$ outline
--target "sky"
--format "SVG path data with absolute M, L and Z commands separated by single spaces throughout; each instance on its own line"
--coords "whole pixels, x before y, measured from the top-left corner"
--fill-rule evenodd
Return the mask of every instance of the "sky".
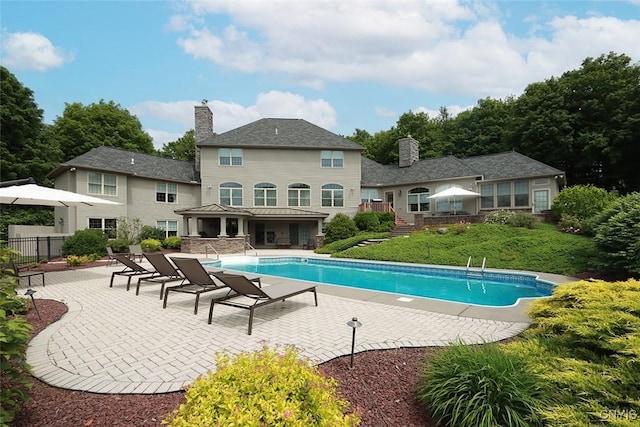
M 57 1 L 1 0 L 0 5 L 0 62 L 26 87 L 33 91 L 35 101 L 44 112 L 44 123 L 52 124 L 69 103 L 89 104 L 112 100 L 138 118 L 158 149 L 194 127 L 194 106 L 206 99 L 214 114 L 214 132 L 221 133 L 264 117 L 304 119 L 340 135 L 352 135 L 357 128 L 373 133 L 392 128 L 404 112 L 424 112 L 435 118 L 443 105 L 454 115 L 477 104 L 478 99 L 520 96 L 528 85 L 580 67 L 584 59 L 612 52 L 629 55 L 634 63 L 640 63 L 640 0 L 601 1 L 331 0 L 99 1 Z

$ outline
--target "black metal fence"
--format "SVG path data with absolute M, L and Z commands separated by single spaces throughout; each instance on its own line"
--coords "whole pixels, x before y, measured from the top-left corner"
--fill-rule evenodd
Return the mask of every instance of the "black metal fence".
M 62 256 L 62 246 L 67 236 L 50 236 L 46 237 L 34 237 L 8 238 L 4 246 L 15 250 L 20 253 L 14 258 L 18 264 L 36 262 L 45 259 L 49 260 Z

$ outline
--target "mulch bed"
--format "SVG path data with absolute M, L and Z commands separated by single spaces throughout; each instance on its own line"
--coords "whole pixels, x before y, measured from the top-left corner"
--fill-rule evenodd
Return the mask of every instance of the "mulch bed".
M 391 426 L 396 427 L 436 427 L 421 404 L 414 398 L 421 367 L 438 348 L 405 348 L 390 350 L 372 351 L 356 354 L 353 369 L 350 368 L 350 356 L 343 356 L 319 365 L 320 372 L 337 380 L 342 397 L 350 402 L 352 411 L 357 409 L 362 419 L 362 426 L 375 427 Z M 86 427 L 107 426 L 111 427 L 152 426 L 161 426 L 161 420 L 184 401 L 184 392 L 149 395 L 125 395 L 99 394 L 68 390 L 50 386 L 33 377 L 29 400 L 12 426 L 77 426 Z M 67 312 L 67 306 L 59 301 L 38 299 L 37 303 L 42 319 L 41 321 L 32 307 L 25 317 L 34 327 L 33 336 L 58 319 Z M 55 271 L 58 263 L 43 264 L 45 271 Z M 103 261 L 94 265 L 105 265 Z M 85 268 L 93 265 L 84 265 L 80 268 Z

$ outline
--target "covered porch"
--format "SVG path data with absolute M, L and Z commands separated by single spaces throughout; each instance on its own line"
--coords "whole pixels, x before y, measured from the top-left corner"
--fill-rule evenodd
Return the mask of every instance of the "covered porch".
M 240 208 L 217 204 L 174 211 L 183 217 L 183 228 L 186 232 L 182 239 L 182 252 L 191 253 L 207 253 L 205 251 L 221 253 L 237 253 L 245 251 L 247 248 L 264 249 L 294 248 L 309 249 L 323 245 L 323 223 L 328 214 L 324 213 L 290 208 Z

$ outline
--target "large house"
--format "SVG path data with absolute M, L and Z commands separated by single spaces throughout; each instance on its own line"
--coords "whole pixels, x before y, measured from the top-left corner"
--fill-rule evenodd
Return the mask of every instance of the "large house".
M 564 172 L 515 152 L 510 152 L 459 159 L 453 156 L 420 160 L 418 154 L 419 142 L 410 137 L 400 139 L 399 165 L 382 165 L 362 156 L 363 147 L 304 120 L 266 118 L 218 135 L 213 134 L 213 115 L 207 104 L 195 106 L 196 157 L 192 163 L 101 146 L 60 165 L 49 174 L 58 188 L 120 202 L 118 206 L 56 208 L 57 232 L 71 233 L 78 229 L 93 228 L 113 232 L 118 217 L 139 218 L 143 224 L 164 229 L 167 235 L 183 236 L 183 251 L 198 252 L 208 248 L 220 252 L 233 252 L 244 249 L 247 243 L 256 248 L 291 246 L 304 247 L 322 243 L 324 222 L 340 212 L 352 216 L 360 210 L 388 210 L 395 214 L 398 223 L 415 224 L 415 218 L 456 214 L 476 215 L 499 209 L 521 210 L 536 213 L 546 210 L 564 184 Z M 434 194 L 450 187 L 458 187 L 480 193 L 479 197 L 428 198 Z

